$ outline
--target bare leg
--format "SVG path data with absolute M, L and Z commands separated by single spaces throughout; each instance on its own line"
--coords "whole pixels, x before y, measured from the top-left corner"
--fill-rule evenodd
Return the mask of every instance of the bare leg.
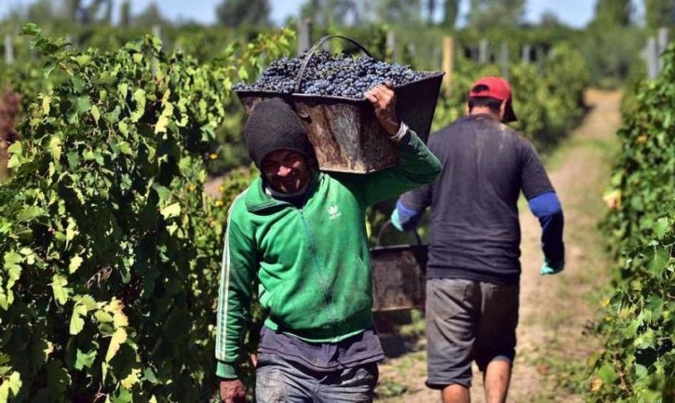
M 511 374 L 511 363 L 503 360 L 493 360 L 487 366 L 484 377 L 484 384 L 487 403 L 502 403 L 506 402 L 506 398 L 509 386 Z
M 470 403 L 470 389 L 462 385 L 457 384 L 453 384 L 446 387 L 442 390 L 442 403 Z

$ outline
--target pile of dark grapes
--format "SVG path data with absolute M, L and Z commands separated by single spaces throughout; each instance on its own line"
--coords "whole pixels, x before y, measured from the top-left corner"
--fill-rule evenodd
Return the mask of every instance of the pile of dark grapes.
M 395 87 L 425 78 L 429 73 L 420 72 L 412 70 L 410 66 L 383 62 L 367 56 L 356 57 L 343 54 L 335 54 L 323 50 L 314 52 L 300 78 L 299 73 L 307 54 L 304 52 L 293 58 L 282 58 L 271 63 L 257 82 L 250 84 L 238 83 L 233 86 L 234 91 L 267 91 L 286 94 L 296 93 L 360 99 L 364 97 L 363 93 L 375 86 L 385 81 L 390 81 Z M 298 78 L 301 81 L 299 91 L 296 91 Z

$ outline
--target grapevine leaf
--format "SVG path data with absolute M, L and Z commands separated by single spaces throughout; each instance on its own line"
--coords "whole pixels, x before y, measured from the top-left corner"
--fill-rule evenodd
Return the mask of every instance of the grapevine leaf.
M 56 300 L 60 305 L 64 305 L 67 302 L 70 291 L 70 289 L 64 287 L 68 284 L 66 279 L 63 275 L 55 274 L 52 279 L 52 283 L 51 284 L 54 296 Z
M 43 112 L 45 115 L 49 115 L 50 109 L 50 104 L 52 99 L 51 96 L 47 95 L 45 95 L 42 100 L 42 108 Z
M 96 309 L 98 305 L 94 299 L 91 295 L 84 295 L 77 298 L 77 303 L 82 305 L 86 310 L 86 312 Z
M 248 80 L 249 76 L 248 72 L 244 66 L 243 66 L 239 69 L 238 74 L 239 78 L 241 81 L 245 81 Z
M 656 249 L 651 252 L 651 258 L 648 264 L 648 268 L 651 273 L 656 276 L 660 275 L 668 264 L 670 259 L 670 253 L 668 249 L 662 247 Z
M 127 340 L 127 334 L 125 328 L 118 328 L 115 332 L 112 337 L 106 354 L 105 361 L 108 362 L 116 355 L 119 350 L 120 346 Z
M 76 370 L 81 370 L 85 368 L 91 368 L 94 363 L 96 359 L 97 352 L 94 350 L 84 353 L 79 349 L 77 350 L 75 366 Z
M 68 225 L 66 229 L 66 240 L 69 241 L 74 240 L 75 236 L 79 234 L 79 232 L 77 229 L 77 225 L 75 221 L 72 217 L 68 217 Z
M 22 27 L 21 34 L 24 35 L 33 36 L 37 36 L 41 35 L 42 31 L 40 27 L 37 24 L 33 23 L 27 23 Z
M 52 61 L 46 62 L 43 68 L 43 76 L 45 79 L 49 78 L 49 77 L 53 71 L 56 67 L 56 63 Z
M 171 204 L 161 209 L 160 212 L 164 217 L 166 219 L 167 219 L 178 216 L 181 212 L 181 208 L 180 203 L 176 202 L 176 203 Z
M 72 86 L 72 87 L 75 91 L 75 92 L 79 93 L 83 92 L 86 84 L 85 80 L 80 77 L 74 76 L 70 78 L 70 79 Z
M 56 136 L 52 136 L 50 140 L 49 147 L 49 149 L 53 156 L 56 161 L 60 160 L 62 152 L 61 142 L 60 138 Z
M 92 106 L 91 101 L 89 96 L 82 96 L 77 99 L 77 110 L 79 114 L 83 114 L 88 112 L 91 110 Z
M 79 166 L 80 162 L 79 154 L 74 151 L 72 151 L 67 154 L 67 158 L 70 170 L 75 170 Z
M 669 218 L 665 217 L 663 217 L 659 219 L 658 220 L 655 227 L 655 231 L 656 235 L 659 239 L 663 238 L 671 226 L 671 222 Z
M 136 103 L 136 110 L 130 114 L 130 118 L 133 123 L 138 122 L 143 115 L 145 111 L 146 103 L 146 92 L 142 89 L 137 89 L 134 93 L 133 97 Z
M 77 271 L 81 265 L 83 261 L 82 256 L 81 258 L 78 254 L 72 258 L 70 263 L 69 266 L 69 273 L 73 273 Z
M 128 319 L 126 315 L 123 310 L 124 304 L 119 299 L 114 299 L 111 303 L 109 307 L 109 311 L 113 314 L 114 321 L 114 325 L 116 328 L 123 327 L 128 325 Z
M 85 323 L 83 317 L 87 312 L 86 307 L 80 304 L 76 304 L 73 310 L 73 312 L 71 317 L 70 326 L 69 330 L 71 335 L 78 335 L 83 328 Z
M 91 110 L 92 116 L 97 125 L 99 123 L 100 115 L 101 117 L 100 111 L 97 105 L 92 105 Z
M 615 382 L 618 378 L 618 376 L 612 365 L 609 363 L 605 363 L 598 371 L 599 376 L 605 384 L 610 384 Z
M 173 116 L 173 111 L 174 107 L 172 103 L 166 103 L 166 104 L 159 118 L 155 127 L 155 134 L 166 133 L 172 114 Z
M 16 265 L 17 265 L 23 262 L 25 258 L 20 254 L 14 251 L 10 251 L 5 253 L 4 257 L 4 261 L 5 267 Z
M 21 390 L 22 382 L 19 373 L 15 371 L 7 378 L 3 380 L 2 384 L 0 384 L 0 402 L 9 402 L 11 396 L 15 396 L 18 395 L 20 388 Z
M 134 368 L 126 378 L 125 378 L 120 382 L 122 386 L 126 389 L 131 389 L 135 384 L 139 383 L 140 379 L 139 378 L 140 373 L 140 369 L 136 368 Z
M 112 323 L 114 319 L 112 315 L 104 311 L 100 310 L 94 313 L 94 315 L 96 319 L 99 323 Z
M 124 154 L 129 155 L 134 155 L 133 151 L 130 144 L 128 142 L 124 141 L 120 141 L 118 145 L 119 145 L 120 151 L 121 152 Z
M 119 94 L 120 94 L 122 98 L 126 98 L 128 93 L 128 84 L 126 83 L 121 83 L 118 87 Z
M 152 187 L 157 193 L 159 197 L 159 201 L 162 202 L 166 200 L 170 197 L 171 193 L 169 189 L 168 188 L 157 183 L 152 183 Z
M 18 212 L 16 218 L 17 222 L 31 221 L 36 218 L 42 215 L 42 209 L 36 206 L 27 206 Z

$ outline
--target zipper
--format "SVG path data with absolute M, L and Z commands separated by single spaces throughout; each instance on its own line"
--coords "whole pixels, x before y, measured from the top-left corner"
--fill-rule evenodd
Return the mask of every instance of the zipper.
M 323 290 L 324 300 L 325 306 L 329 316 L 329 319 L 335 333 L 337 322 L 336 318 L 334 314 L 330 308 L 329 298 L 328 296 L 327 285 L 322 274 L 322 271 L 317 259 L 316 252 L 315 254 L 316 249 L 314 241 L 310 231 L 302 209 L 298 208 L 299 213 L 309 242 L 311 258 L 319 277 L 320 282 Z M 336 339 L 335 335 L 333 338 Z

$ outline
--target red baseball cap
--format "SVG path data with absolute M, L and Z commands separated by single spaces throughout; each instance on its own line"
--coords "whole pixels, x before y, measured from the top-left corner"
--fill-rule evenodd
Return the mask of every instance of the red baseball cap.
M 472 84 L 469 94 L 470 98 L 488 97 L 493 98 L 499 101 L 507 101 L 505 111 L 504 121 L 508 123 L 509 122 L 517 121 L 517 118 L 513 110 L 512 103 L 512 92 L 509 83 L 505 80 L 499 77 L 483 77 Z

